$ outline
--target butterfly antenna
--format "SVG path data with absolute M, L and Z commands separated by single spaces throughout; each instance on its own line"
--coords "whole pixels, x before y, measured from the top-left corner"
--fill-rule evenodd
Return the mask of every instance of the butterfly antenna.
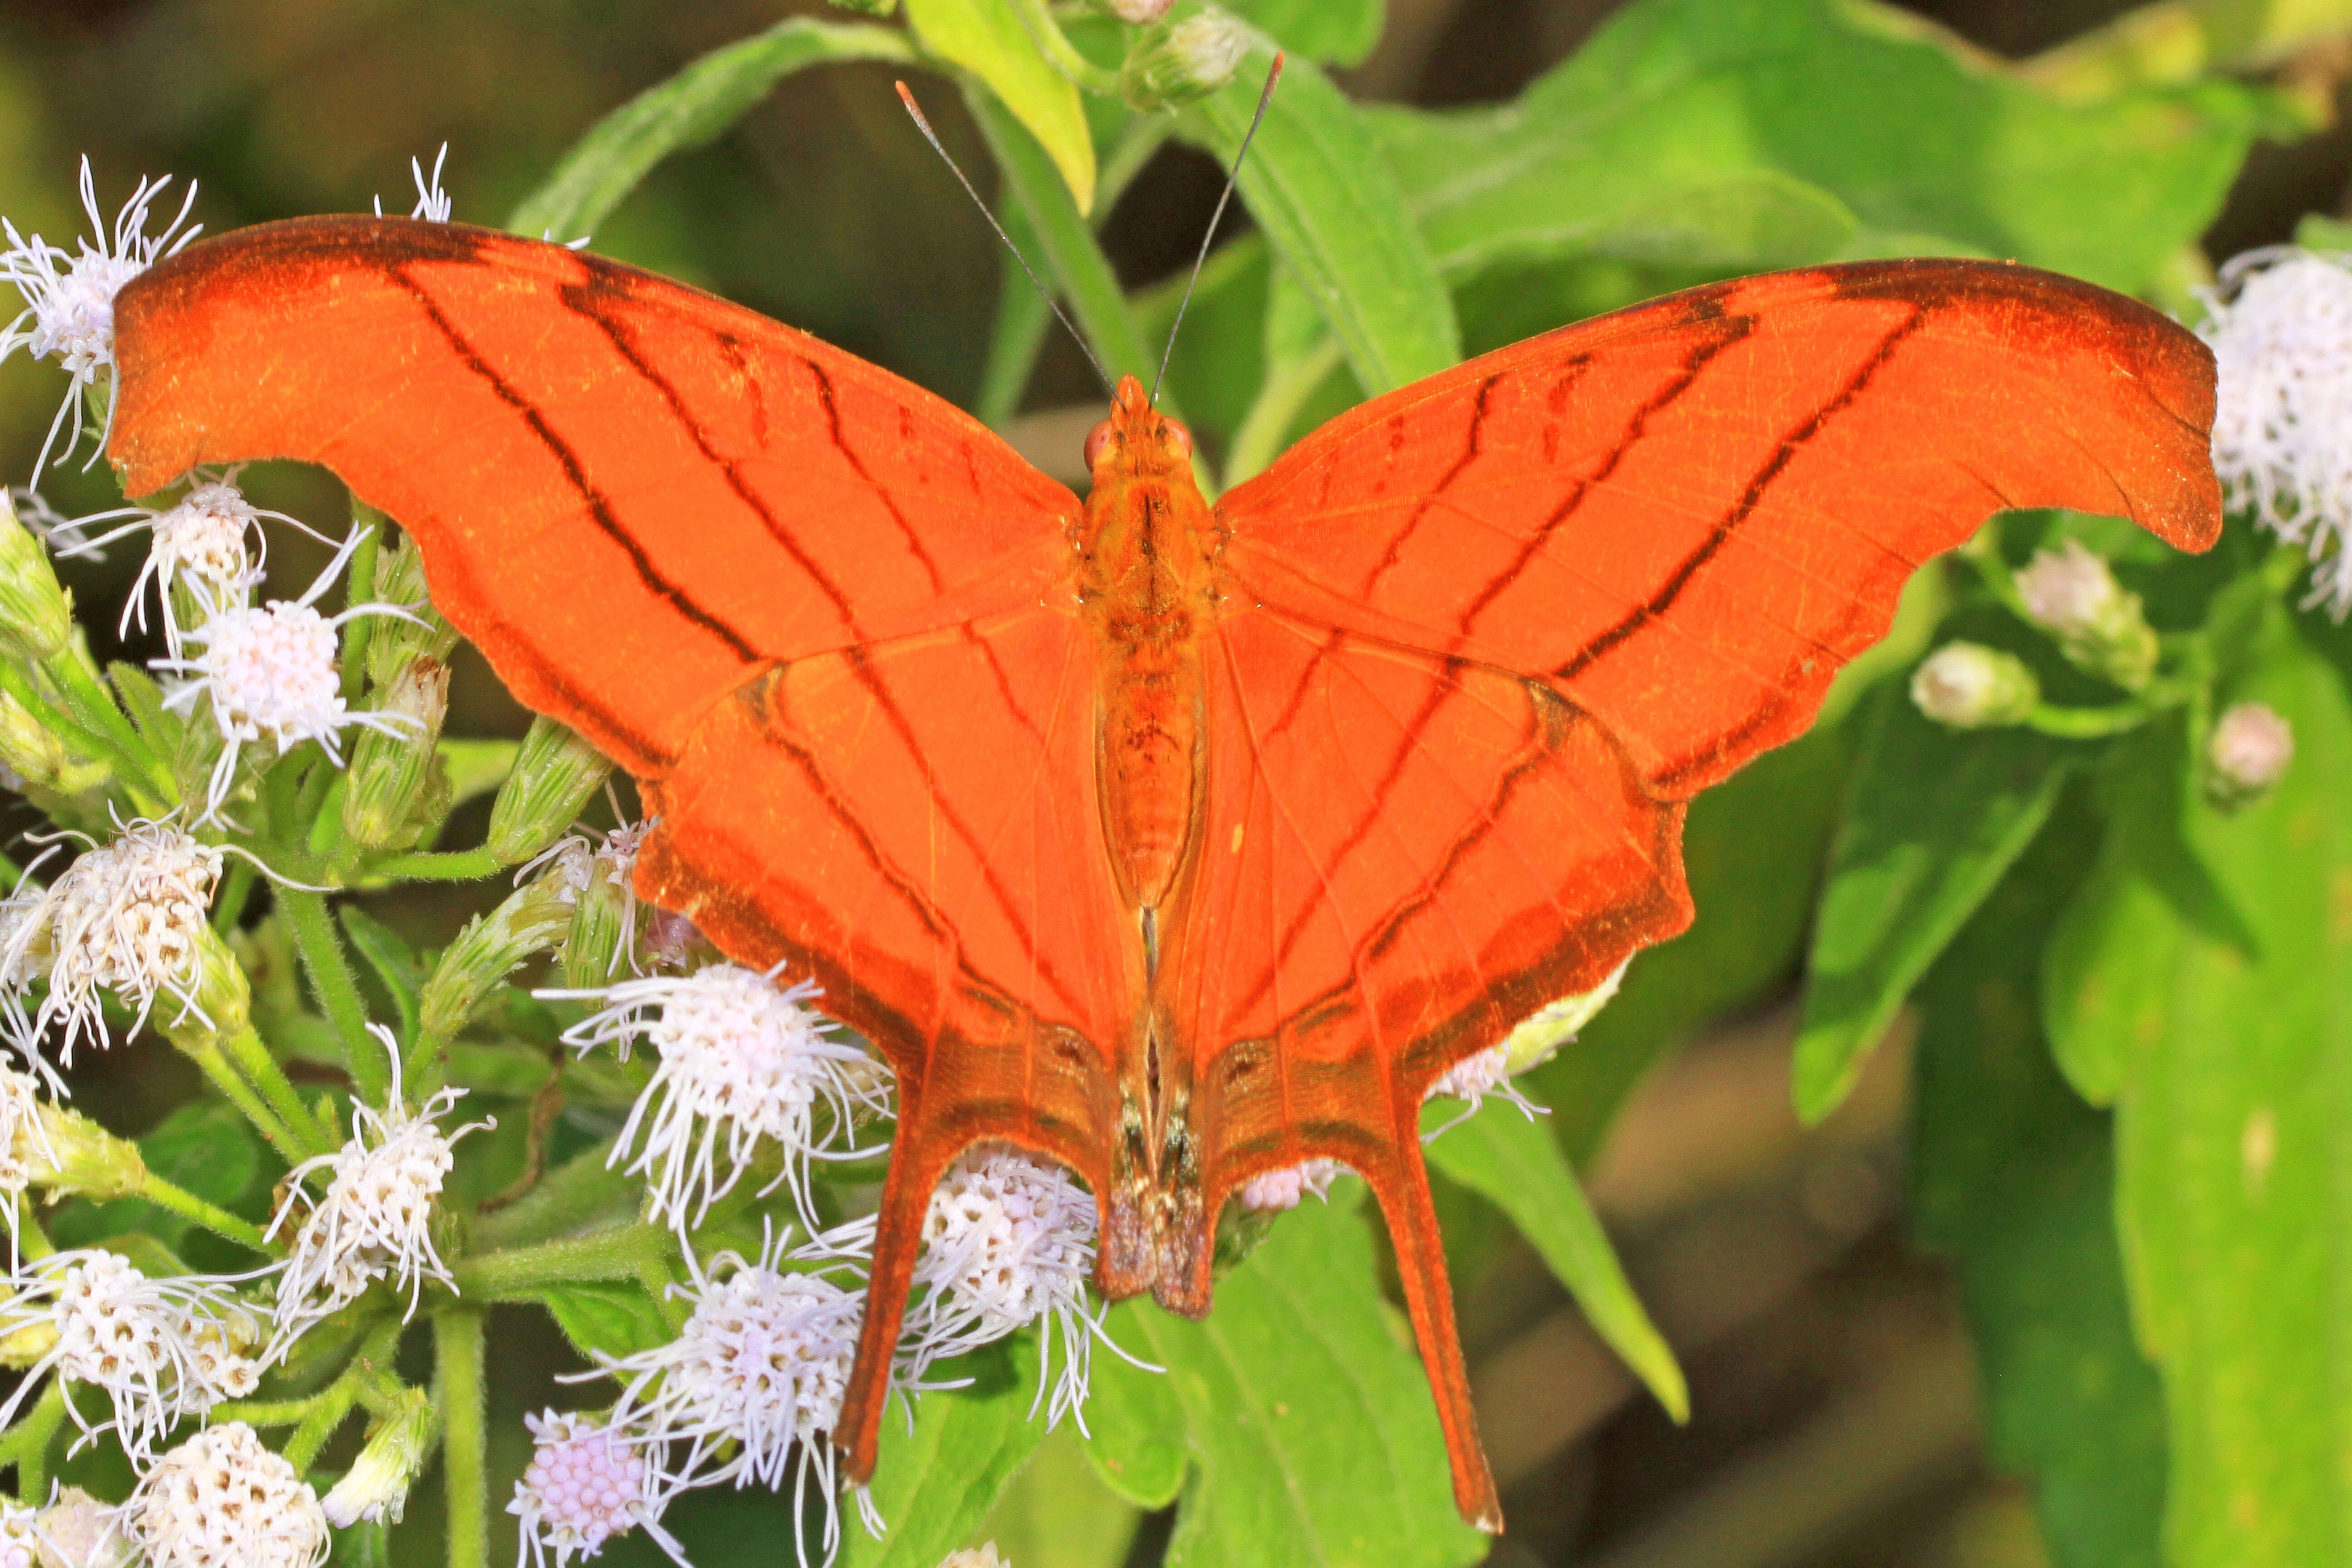
M 1283 53 L 1276 53 L 1249 130 L 1245 134 L 1229 172 L 1228 179 L 1206 228 L 1196 258 L 1165 344 L 1162 360 L 1151 388 L 1150 405 L 1154 406 L 1172 355 L 1172 347 L 1223 216 L 1234 191 L 1240 167 L 1265 114 L 1286 62 Z
M 1108 390 L 1116 391 L 1116 381 L 1108 372 L 1086 339 L 1064 311 L 1053 294 L 1026 259 L 944 145 L 920 110 L 905 81 L 894 83 L 902 102 L 927 141 L 950 169 L 994 231 L 1097 373 Z

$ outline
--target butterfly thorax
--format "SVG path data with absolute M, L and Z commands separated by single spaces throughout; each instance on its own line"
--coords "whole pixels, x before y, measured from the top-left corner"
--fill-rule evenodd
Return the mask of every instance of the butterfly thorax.
M 1079 542 L 1078 581 L 1081 612 L 1096 634 L 1097 666 L 1097 779 L 1106 839 L 1126 898 L 1138 912 L 1160 910 L 1173 898 L 1195 829 L 1205 732 L 1200 647 L 1211 615 L 1210 510 L 1192 476 L 1190 441 L 1181 426 L 1151 411 L 1138 383 L 1128 377 L 1108 419 L 1091 436 L 1087 452 L 1095 478 Z

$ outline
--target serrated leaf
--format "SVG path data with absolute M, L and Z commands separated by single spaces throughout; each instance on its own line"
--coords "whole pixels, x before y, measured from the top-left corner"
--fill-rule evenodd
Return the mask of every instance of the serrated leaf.
M 1139 1301 L 1114 1310 L 1108 1331 L 1129 1350 L 1167 1367 L 1190 1468 L 1165 1560 L 1168 1568 L 1273 1563 L 1326 1568 L 1452 1568 L 1481 1560 L 1488 1543 L 1455 1514 L 1444 1447 L 1425 1377 L 1402 1327 L 1381 1298 L 1360 1182 L 1342 1181 L 1328 1205 L 1309 1204 L 1278 1220 L 1268 1240 L 1218 1284 L 1214 1308 L 1206 1321 L 1188 1323 Z M 1098 1352 L 1094 1370 L 1098 1400 L 1113 1386 L 1152 1376 Z
M 1501 1208 L 1574 1298 L 1594 1330 L 1635 1373 L 1676 1422 L 1688 1419 L 1688 1389 L 1675 1355 L 1643 1308 L 1578 1180 L 1548 1126 L 1505 1102 L 1496 1102 L 1435 1138 L 1424 1152 L 1430 1164 Z M 1443 1103 L 1424 1109 L 1424 1132 L 1458 1111 Z
M 1893 34 L 1870 7 L 1825 0 L 1640 0 L 1618 12 L 1578 53 L 1507 106 L 1444 114 L 1383 109 L 1374 120 L 1440 264 L 1452 277 L 1512 256 L 1639 253 L 1661 259 L 1658 219 L 1690 225 L 1691 260 L 1706 256 L 1731 271 L 1830 258 L 1839 248 L 1875 254 L 1947 250 L 2020 258 L 2130 291 L 2147 287 L 2213 217 L 2253 136 L 2284 124 L 2271 96 L 2221 81 L 2126 91 L 2093 105 L 2063 105 L 2010 77 L 1961 59 L 1937 41 Z M 1850 212 L 1861 231 L 1840 242 L 1832 203 Z M 1773 174 L 1791 182 L 1779 193 L 1742 180 Z M 1806 217 L 1807 192 L 1825 199 Z M 1741 258 L 1735 241 L 1759 247 Z
M 2352 1559 L 2352 1475 L 2341 1461 L 2352 1412 L 2352 1342 L 2343 1332 L 2342 1279 L 2352 1272 L 2352 707 L 2336 670 L 2299 642 L 2277 651 L 2233 694 L 2267 702 L 2293 723 L 2297 755 L 2273 795 L 2229 817 L 2192 802 L 2185 812 L 2185 842 L 2253 928 L 2258 957 L 2179 921 L 2178 957 L 2162 970 L 2138 973 L 2116 1105 L 2120 1216 L 2138 1333 L 2163 1373 L 2173 1447 L 2164 1538 L 2168 1561 L 2183 1568 L 2275 1568 Z
M 1916 994 L 1922 1023 L 1914 1063 L 1913 1214 L 1921 1244 L 1954 1258 L 1981 1371 L 1990 1450 L 2000 1468 L 2028 1478 L 2055 1568 L 2156 1568 L 2167 1451 L 2161 1384 L 2133 1341 L 2114 1215 L 2113 1163 L 2107 1119 L 2081 1106 L 2051 1069 L 2037 1026 L 2037 976 L 2056 910 L 2081 876 L 2098 824 L 2081 806 L 2061 815 L 1942 955 Z
M 574 143 L 547 179 L 511 213 L 505 226 L 520 235 L 567 240 L 589 233 L 667 155 L 713 141 L 761 100 L 781 78 L 813 64 L 865 58 L 913 64 L 914 53 L 903 35 L 888 28 L 793 18 L 752 37 L 709 53 L 602 119 Z
M 398 934 L 354 905 L 344 904 L 336 911 L 345 934 L 389 994 L 400 1021 L 398 1038 L 403 1044 L 414 1038 L 418 1026 L 421 992 L 425 973 L 415 952 Z
M 1226 0 L 1225 9 L 1256 26 L 1295 56 L 1344 67 L 1360 64 L 1370 55 L 1381 38 L 1384 22 L 1382 0 Z
M 1381 149 L 1357 109 L 1311 61 L 1291 60 L 1239 174 L 1240 196 L 1339 338 L 1365 393 L 1375 395 L 1450 366 L 1460 358 L 1460 340 L 1453 305 Z M 1182 112 L 1179 133 L 1230 165 L 1251 123 L 1275 49 L 1262 36 L 1231 83 Z
M 584 1356 L 593 1358 L 599 1353 L 617 1358 L 666 1344 L 675 1338 L 657 1304 L 643 1287 L 633 1282 L 583 1281 L 539 1289 L 532 1294 L 546 1306 L 569 1342 Z
M 936 1568 L 947 1554 L 965 1545 L 1047 1433 L 1043 1414 L 1031 1420 L 1038 1367 L 1035 1334 L 1024 1332 L 956 1365 L 952 1374 L 975 1376 L 973 1387 L 924 1394 L 916 1404 L 912 1433 L 894 1405 L 884 1421 L 871 1498 L 889 1528 L 878 1541 L 854 1522 L 845 1522 L 840 1568 Z
M 907 0 L 906 12 L 916 35 L 927 51 L 968 71 L 984 84 L 1040 143 L 1055 163 L 1081 215 L 1092 207 L 1097 171 L 1093 139 L 1076 87 L 1046 60 L 1006 0 Z
M 1797 1109 L 1807 1122 L 1818 1121 L 1840 1105 L 1911 988 L 2046 821 L 2079 747 L 2021 729 L 1956 731 L 1926 718 L 1902 689 L 1883 690 L 1859 756 L 1813 934 L 1792 1079 Z

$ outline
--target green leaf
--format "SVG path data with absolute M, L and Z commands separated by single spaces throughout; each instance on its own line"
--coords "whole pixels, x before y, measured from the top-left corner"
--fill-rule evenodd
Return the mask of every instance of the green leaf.
M 1382 0 L 1226 0 L 1225 10 L 1250 22 L 1281 44 L 1293 56 L 1341 66 L 1360 65 L 1378 44 L 1384 26 Z
M 210 1203 L 250 1215 L 263 1192 L 264 1149 L 249 1124 L 226 1102 L 196 1099 L 178 1108 L 136 1142 L 150 1172 Z M 76 1203 L 60 1211 L 50 1224 L 52 1240 L 61 1247 L 81 1246 L 129 1233 L 142 1233 L 176 1249 L 194 1248 L 209 1264 L 215 1238 L 196 1230 L 192 1222 L 140 1198 Z M 249 1267 L 252 1255 L 224 1241 L 217 1243 L 233 1267 Z
M 1167 1376 L 1134 1367 L 1113 1356 L 1098 1355 L 1094 1365 L 1087 1413 L 1091 1436 L 1085 1451 L 1105 1484 L 1117 1495 L 1139 1509 L 1158 1510 L 1177 1500 L 1190 1466 L 1186 1405 Z M 1139 1330 L 1129 1331 L 1128 1324 L 1149 1310 L 1139 1303 L 1116 1309 L 1109 1318 L 1114 1339 L 1133 1352 L 1139 1343 Z
M 2059 816 L 1948 947 L 1916 994 L 1922 1024 L 1914 1064 L 1913 1215 L 1921 1245 L 1954 1258 L 1980 1368 L 1990 1447 L 1996 1465 L 2031 1479 L 2044 1538 L 2056 1568 L 2156 1568 L 2167 1457 L 2161 1384 L 2134 1342 L 2114 1217 L 2113 1163 L 2107 1119 L 2080 1105 L 2052 1070 L 2036 1024 L 2038 967 L 2059 903 L 2079 879 L 2098 826 L 2081 806 L 2062 805 Z
M 614 1281 L 583 1281 L 562 1286 L 543 1288 L 531 1294 L 547 1307 L 568 1340 L 583 1356 L 593 1358 L 599 1353 L 618 1358 L 668 1343 L 675 1337 L 653 1297 L 640 1284 Z
M 1072 1422 L 1066 1422 L 1046 1437 L 975 1535 L 995 1542 L 1003 1558 L 1019 1568 L 1121 1568 L 1141 1518 L 1136 1507 L 1108 1488 L 1087 1457 L 1087 1443 Z
M 1848 807 L 1833 847 L 1830 879 L 1816 919 L 1793 1074 L 1795 1102 L 1803 1120 L 1815 1122 L 1840 1105 L 1909 991 L 2045 822 L 2078 748 L 2021 729 L 1957 731 L 1925 718 L 1899 685 L 1882 689 L 1852 783 Z
M 751 37 L 710 52 L 599 121 L 568 152 L 551 175 L 512 212 L 505 226 L 520 235 L 567 239 L 593 231 L 662 158 L 706 143 L 723 133 L 783 77 L 808 65 L 860 58 L 914 64 L 915 55 L 903 34 L 888 28 L 794 18 Z
M 2067 105 L 1924 37 L 1898 36 L 1871 7 L 1826 0 L 1642 0 L 1620 11 L 1580 50 L 1507 106 L 1442 114 L 1384 109 L 1374 119 L 1433 251 L 1450 278 L 1533 251 L 1713 261 L 1730 272 L 1854 254 L 1941 251 L 2016 258 L 2132 292 L 2148 286 L 2213 217 L 2254 135 L 2290 129 L 2271 95 L 2222 81 L 2125 92 L 2092 105 Z
M 2345 1333 L 2342 1281 L 2352 1270 L 2352 706 L 2336 671 L 2298 641 L 2273 654 L 2232 695 L 2268 702 L 2294 724 L 2297 756 L 2273 795 L 2230 817 L 2191 801 L 2182 818 L 2188 846 L 2252 927 L 2258 957 L 2179 920 L 2173 962 L 2130 975 L 2136 993 L 2118 1010 L 2134 1020 L 2116 1099 L 2120 1219 L 2139 1335 L 2163 1373 L 2173 1447 L 2164 1537 L 2168 1562 L 2189 1568 L 2263 1568 L 2352 1560 L 2352 1475 L 2342 1462 L 2352 1415 L 2352 1341 Z
M 400 1021 L 398 1038 L 404 1043 L 414 1038 L 418 1026 L 420 997 L 425 973 L 416 953 L 398 934 L 352 904 L 340 906 L 337 916 L 352 947 L 366 963 L 389 994 Z
M 511 773 L 520 752 L 520 742 L 513 740 L 443 739 L 436 747 L 436 755 L 450 782 L 452 809 L 472 799 L 496 791 Z
M 1385 159 L 1358 110 L 1321 71 L 1306 60 L 1290 61 L 1239 175 L 1240 196 L 1339 338 L 1365 393 L 1376 395 L 1445 368 L 1460 358 L 1459 334 L 1452 303 Z M 1232 83 L 1186 110 L 1180 121 L 1180 134 L 1231 164 L 1256 110 L 1274 47 L 1261 37 Z
M 1040 143 L 1055 163 L 1080 215 L 1092 208 L 1097 173 L 1094 144 L 1077 88 L 1042 55 L 1013 8 L 1003 0 L 907 0 L 907 16 L 925 50 L 968 71 L 984 84 Z
M 927 1394 L 916 1404 L 912 1434 L 896 1406 L 887 1413 L 871 1495 L 888 1528 L 878 1541 L 854 1522 L 845 1522 L 841 1568 L 937 1568 L 943 1557 L 966 1544 L 1045 1435 L 1045 1418 L 1029 1419 L 1037 1378 L 1036 1334 L 1025 1332 L 956 1364 L 951 1375 L 972 1375 L 977 1381 L 968 1389 Z
M 1594 1330 L 1625 1361 L 1677 1423 L 1688 1419 L 1688 1388 L 1672 1351 L 1648 1318 L 1564 1154 L 1547 1126 L 1498 1101 L 1433 1139 L 1425 1152 L 1430 1164 L 1503 1210 L 1575 1299 Z M 1440 1104 L 1424 1110 L 1424 1132 L 1459 1110 Z
M 1218 1284 L 1214 1310 L 1203 1323 L 1182 1322 L 1141 1301 L 1114 1310 L 1108 1331 L 1129 1351 L 1166 1366 L 1189 1466 L 1166 1568 L 1268 1563 L 1385 1568 L 1450 1568 L 1481 1560 L 1488 1543 L 1455 1514 L 1444 1448 L 1426 1380 L 1398 1316 L 1382 1302 L 1360 1182 L 1343 1181 L 1328 1205 L 1308 1205 L 1281 1218 L 1266 1242 Z M 1106 1408 L 1129 1399 L 1135 1381 L 1156 1377 L 1098 1352 L 1095 1365 L 1096 1400 Z

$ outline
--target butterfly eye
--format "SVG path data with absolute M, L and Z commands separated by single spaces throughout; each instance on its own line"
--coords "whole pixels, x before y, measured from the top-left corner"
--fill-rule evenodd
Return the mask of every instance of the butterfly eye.
M 1111 421 L 1106 420 L 1095 426 L 1086 441 L 1083 451 L 1084 465 L 1090 470 L 1097 465 L 1103 451 L 1113 437 Z
M 1163 421 L 1164 444 L 1174 456 L 1181 458 L 1189 458 L 1192 451 L 1192 444 L 1189 433 L 1182 425 L 1173 420 Z

